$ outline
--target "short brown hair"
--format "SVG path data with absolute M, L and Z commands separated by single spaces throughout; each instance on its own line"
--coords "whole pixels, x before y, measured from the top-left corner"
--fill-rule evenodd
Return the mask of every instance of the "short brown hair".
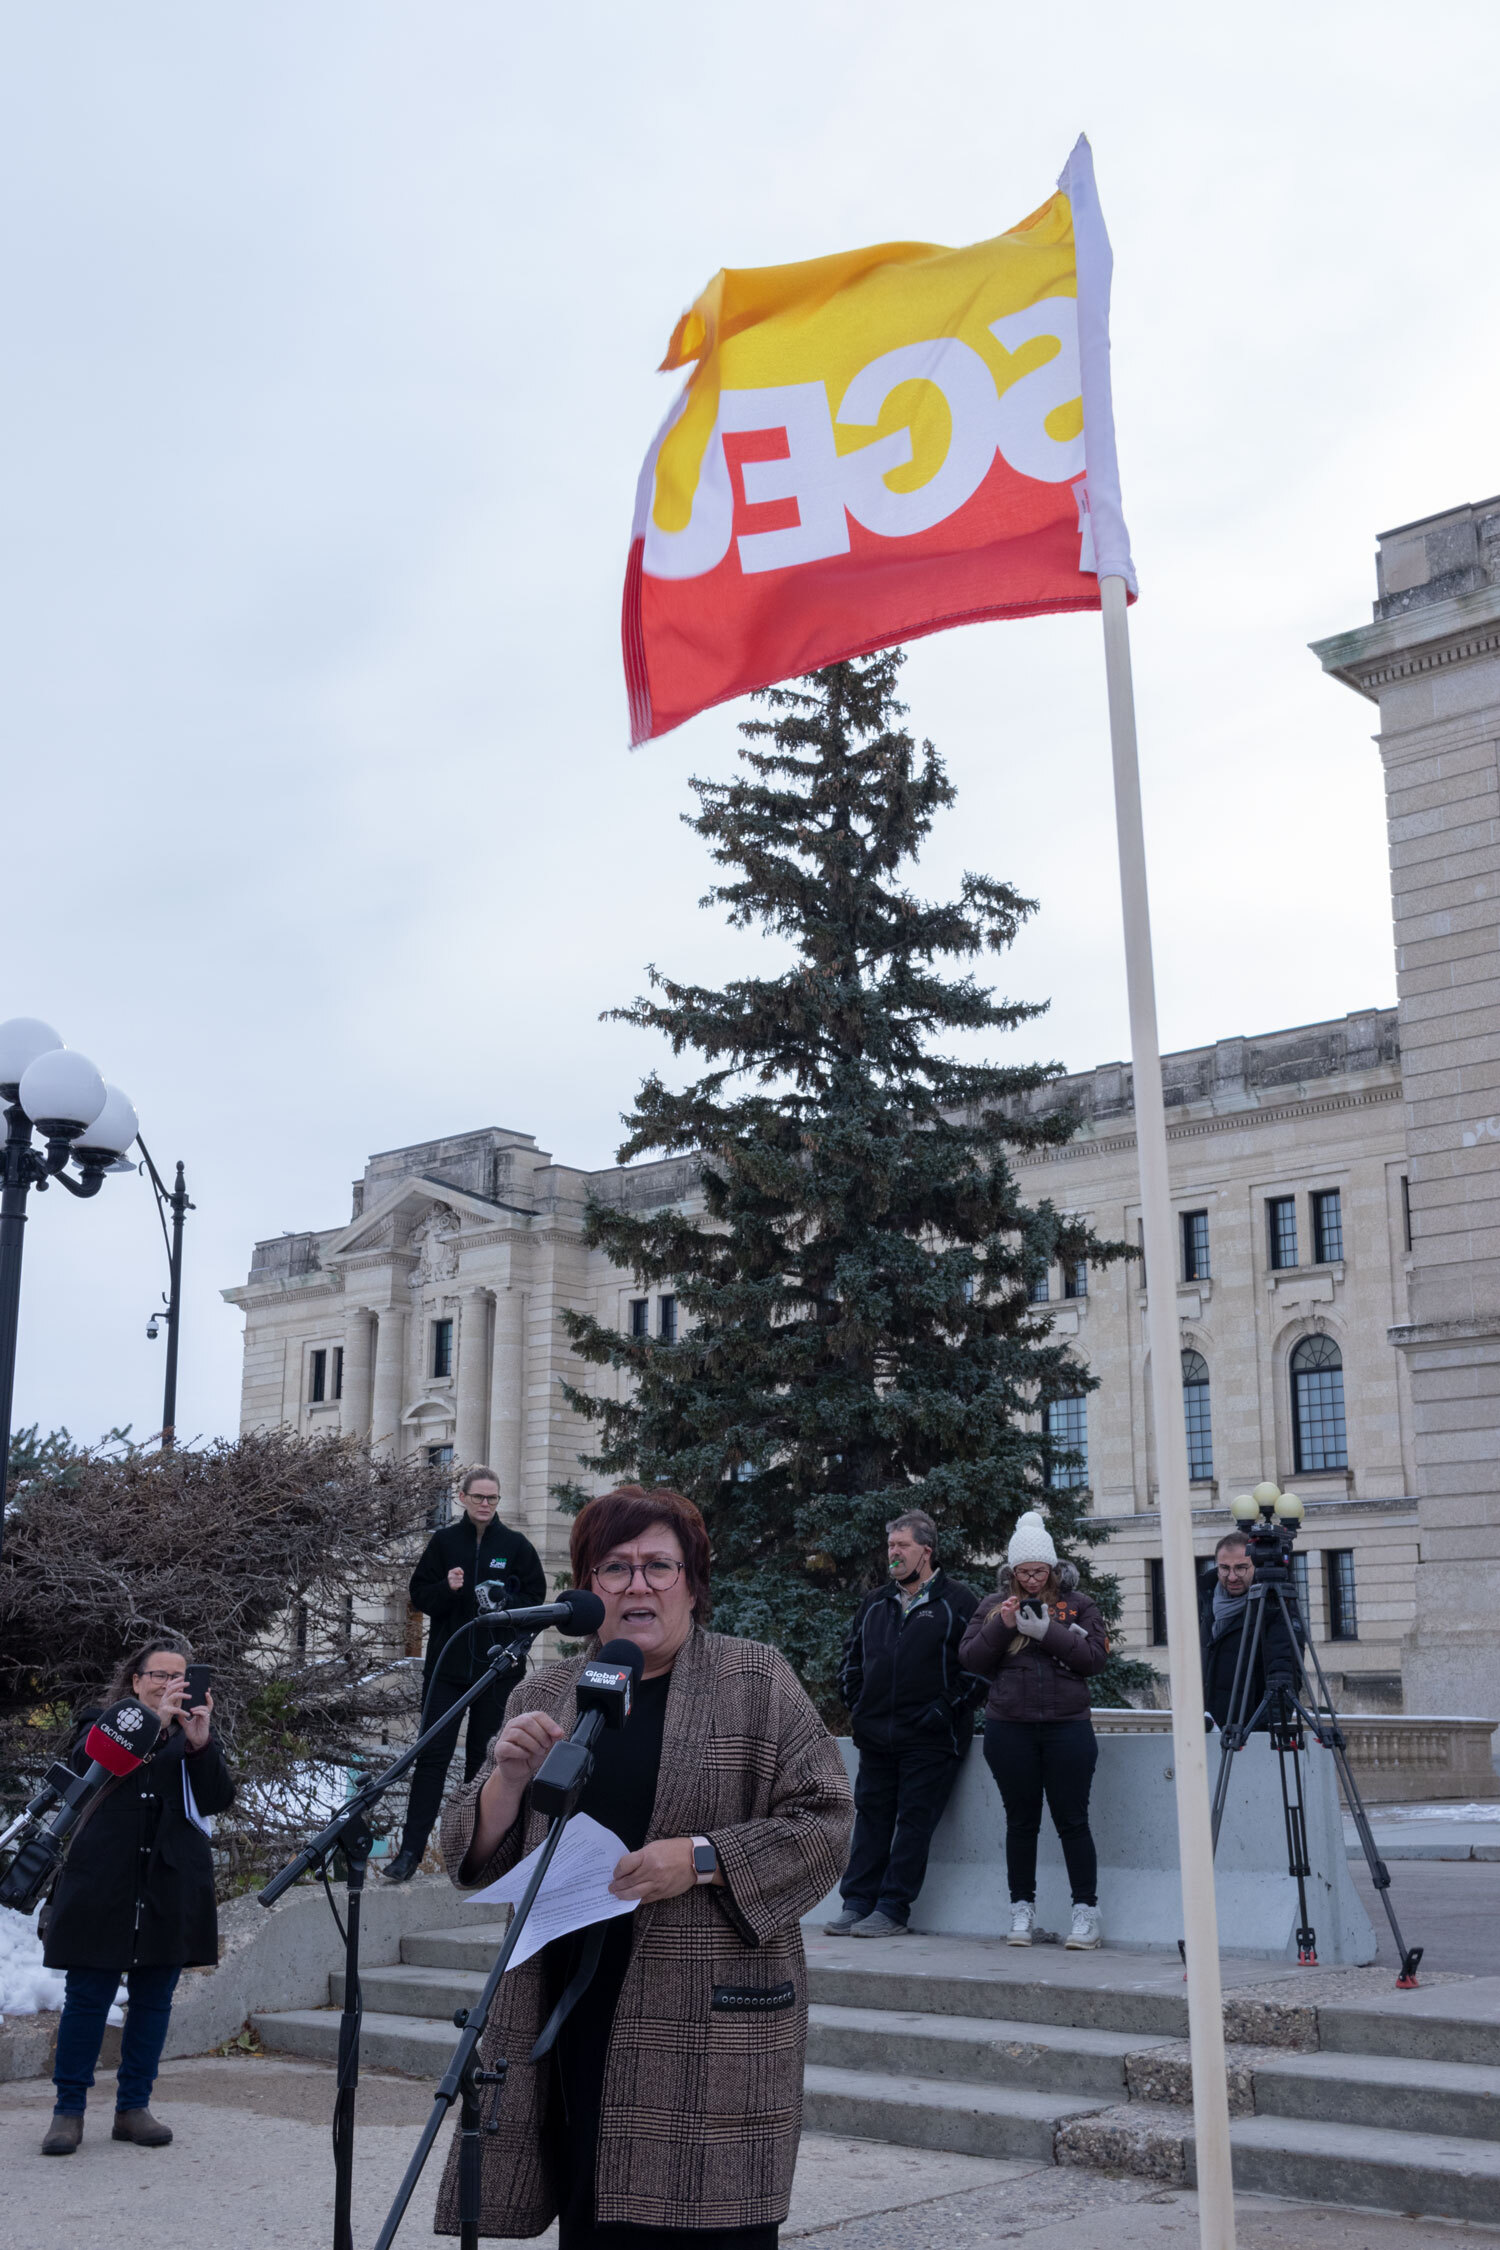
M 628 1484 L 589 1500 L 575 1519 L 570 1539 L 570 1560 L 574 1586 L 589 1587 L 595 1568 L 614 1548 L 639 1538 L 657 1524 L 668 1526 L 677 1536 L 684 1556 L 685 1573 L 699 1624 L 706 1624 L 711 1611 L 710 1544 L 702 1514 L 692 1500 L 670 1488 Z
M 1225 1534 L 1217 1543 L 1214 1552 L 1215 1563 L 1225 1549 L 1231 1547 L 1240 1547 L 1249 1553 L 1249 1539 L 1241 1530 Z
M 498 1499 L 501 1489 L 500 1479 L 496 1471 L 487 1465 L 479 1464 L 467 1469 L 460 1481 L 458 1489 L 461 1495 L 469 1495 L 479 1481 L 489 1481 L 495 1484 Z

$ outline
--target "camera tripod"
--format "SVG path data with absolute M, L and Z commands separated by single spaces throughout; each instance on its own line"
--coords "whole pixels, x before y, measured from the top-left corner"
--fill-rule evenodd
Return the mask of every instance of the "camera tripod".
M 1407 1947 L 1390 1896 L 1390 1874 L 1379 1854 L 1349 1762 L 1346 1741 L 1316 1651 L 1304 1627 L 1286 1545 L 1278 1539 L 1276 1559 L 1255 1554 L 1256 1574 L 1250 1586 L 1227 1719 L 1221 1731 L 1221 1755 L 1212 1804 L 1212 1843 L 1216 1853 L 1235 1755 L 1264 1721 L 1277 1754 L 1290 1874 L 1297 1884 L 1299 1924 L 1296 1934 L 1299 1964 L 1316 1965 L 1316 1935 L 1309 1918 L 1306 1882 L 1312 1871 L 1308 1852 L 1303 1764 L 1307 1733 L 1333 1754 L 1341 1787 L 1375 1888 L 1388 1919 L 1399 1957 L 1398 1989 L 1414 1988 L 1423 1947 Z M 1291 1671 L 1281 1651 L 1266 1649 L 1266 1614 L 1273 1603 L 1297 1668 Z M 1252 1710 L 1249 1701 L 1261 1652 L 1266 1651 L 1265 1692 Z M 1312 1705 L 1305 1701 L 1310 1663 L 1315 1689 Z M 1251 1552 L 1269 1536 L 1250 1534 Z

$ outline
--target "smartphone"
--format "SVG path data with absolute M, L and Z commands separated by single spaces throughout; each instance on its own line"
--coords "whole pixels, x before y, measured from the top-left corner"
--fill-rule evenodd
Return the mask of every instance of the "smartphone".
M 1034 1618 L 1042 1616 L 1042 1605 L 1037 1599 L 1026 1598 L 1018 1604 L 1018 1612 Z
M 186 1671 L 187 1688 L 183 1700 L 182 1708 L 186 1710 L 203 1706 L 211 1681 L 211 1667 L 205 1664 L 189 1664 Z

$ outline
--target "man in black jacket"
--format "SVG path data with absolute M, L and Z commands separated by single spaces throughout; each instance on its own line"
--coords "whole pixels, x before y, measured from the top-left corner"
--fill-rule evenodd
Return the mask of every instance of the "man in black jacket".
M 1243 1534 L 1229 1533 L 1219 1541 L 1215 1554 L 1215 1574 L 1201 1582 L 1199 1615 L 1205 1709 L 1221 1729 L 1229 1719 L 1235 1676 L 1250 1608 L 1248 1597 L 1256 1569 Z M 1241 1714 L 1247 1720 L 1260 1708 L 1269 1680 L 1298 1684 L 1302 1670 L 1275 1595 L 1269 1594 L 1252 1676 L 1246 1693 L 1242 1682 Z M 1262 1712 L 1254 1731 L 1269 1728 L 1269 1714 Z
M 956 1651 L 980 1598 L 973 1589 L 935 1566 L 937 1529 L 927 1514 L 913 1510 L 887 1525 L 890 1584 L 868 1596 L 855 1616 L 840 1665 L 840 1693 L 852 1717 L 852 1734 L 860 1755 L 854 1795 L 856 1816 L 848 1866 L 841 1885 L 842 1913 L 825 1928 L 831 1934 L 876 1938 L 902 1934 L 925 1876 L 931 1839 L 973 1737 L 972 1713 L 987 1684 L 960 1669 Z
M 461 1630 L 479 1615 L 475 1586 L 483 1583 L 496 1589 L 502 1607 L 530 1607 L 546 1601 L 544 1568 L 530 1541 L 498 1520 L 499 1482 L 492 1467 L 471 1467 L 459 1486 L 462 1517 L 432 1535 L 409 1582 L 411 1603 L 430 1617 L 423 1683 L 425 1725 L 429 1726 L 455 1704 L 489 1662 L 486 1634 Z M 401 1848 L 385 1879 L 400 1883 L 415 1874 L 441 1803 L 447 1773 L 462 1721 L 458 1717 L 415 1761 Z M 481 1767 L 490 1741 L 503 1723 L 509 1687 L 490 1689 L 469 1707 L 465 1740 L 465 1781 L 471 1780 Z

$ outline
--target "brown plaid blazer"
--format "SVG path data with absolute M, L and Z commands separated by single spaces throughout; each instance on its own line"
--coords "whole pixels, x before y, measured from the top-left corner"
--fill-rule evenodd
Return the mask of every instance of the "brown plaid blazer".
M 695 1630 L 676 1660 L 668 1696 L 659 1782 L 648 1839 L 706 1833 L 716 1846 L 725 1886 L 704 1886 L 634 1912 L 632 1955 L 609 2044 L 594 2191 L 598 2223 L 733 2229 L 785 2220 L 799 2138 L 807 2022 L 806 1973 L 798 1920 L 832 1888 L 843 1868 L 852 1819 L 849 1785 L 837 1750 L 789 1664 L 766 1644 Z M 543 2232 L 561 2206 L 541 2127 L 552 2067 L 526 2060 L 546 2015 L 540 1956 L 505 1975 L 481 2052 L 487 2065 L 502 2053 L 511 2063 L 496 2135 L 483 2138 L 483 2234 L 526 2238 Z M 511 1699 L 510 1715 L 540 1709 L 571 1731 L 580 1659 L 537 1672 Z M 453 1882 L 470 1846 L 487 1765 L 444 1815 L 440 1843 Z M 527 1810 L 474 1881 L 491 1882 L 544 1839 L 547 1821 Z M 438 2199 L 435 2232 L 458 2234 L 456 2133 Z

